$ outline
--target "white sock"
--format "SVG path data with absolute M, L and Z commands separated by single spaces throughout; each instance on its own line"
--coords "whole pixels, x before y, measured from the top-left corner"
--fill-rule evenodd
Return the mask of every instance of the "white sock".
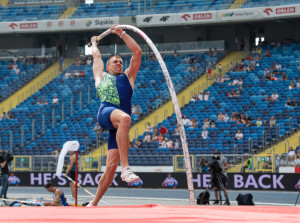
M 129 168 L 129 166 L 127 166 L 123 168 L 122 169 L 121 171 L 123 172 L 126 168 Z

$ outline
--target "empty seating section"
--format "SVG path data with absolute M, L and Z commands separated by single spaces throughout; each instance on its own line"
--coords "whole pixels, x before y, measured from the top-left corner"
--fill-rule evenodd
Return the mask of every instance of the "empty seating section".
M 142 14 L 148 14 L 171 13 L 184 12 L 199 11 L 216 10 L 229 8 L 231 4 L 232 0 L 207 0 L 203 1 L 193 0 L 185 0 L 179 1 L 171 0 L 153 1 L 147 0 L 145 6 L 144 3 L 146 1 L 140 1 L 140 9 L 139 11 L 138 1 L 132 1 L 131 8 L 128 5 L 128 1 L 118 1 L 110 2 L 96 3 L 88 5 L 82 3 L 78 8 L 76 12 L 70 18 L 79 18 L 96 17 L 119 16 L 127 16 L 136 15 L 140 12 Z
M 182 113 L 190 119 L 196 118 L 200 127 L 192 129 L 187 126 L 185 127 L 190 154 L 212 154 L 215 149 L 221 150 L 223 154 L 231 154 L 236 153 L 243 154 L 249 152 L 249 138 L 253 143 L 253 150 L 257 150 L 258 147 L 262 147 L 264 142 L 263 137 L 265 137 L 265 142 L 269 143 L 278 137 L 284 136 L 291 131 L 291 128 L 297 128 L 300 121 L 300 106 L 292 107 L 286 107 L 286 102 L 288 97 L 300 100 L 300 88 L 289 90 L 289 85 L 291 80 L 297 81 L 300 71 L 296 70 L 300 62 L 300 44 L 292 44 L 281 47 L 263 47 L 263 55 L 266 49 L 270 49 L 272 57 L 264 57 L 260 62 L 260 66 L 256 66 L 256 71 L 252 72 L 243 71 L 228 73 L 232 81 L 237 77 L 242 78 L 244 83 L 241 97 L 227 97 L 234 87 L 237 91 L 237 86 L 233 86 L 228 83 L 216 83 L 209 87 L 206 91 L 210 92 L 210 97 L 208 101 L 199 101 L 191 102 L 182 109 Z M 172 164 L 171 156 L 182 153 L 181 149 L 166 149 L 158 148 L 158 142 L 142 142 L 142 147 L 137 149 L 131 148 L 130 152 L 131 161 L 135 164 L 162 165 L 161 158 L 153 161 L 153 157 L 169 157 L 169 161 L 168 166 Z M 246 127 L 242 124 L 237 124 L 237 121 L 221 122 L 216 120 L 220 111 L 229 116 L 235 111 L 243 115 L 248 113 L 251 119 L 256 123 L 257 117 L 267 121 L 266 125 L 259 127 Z M 280 75 L 277 76 L 278 81 L 266 81 L 263 73 L 265 68 L 270 68 L 272 61 L 276 62 L 279 61 L 284 69 L 279 72 L 286 72 L 288 76 L 288 81 L 280 81 Z M 162 123 L 170 132 L 165 136 L 174 142 L 176 139 L 180 140 L 179 136 L 173 135 L 176 125 L 176 120 L 175 113 L 161 123 L 158 123 L 158 128 Z M 201 135 L 205 118 L 216 121 L 216 128 L 208 128 L 209 138 L 203 139 Z M 266 101 L 267 93 L 271 95 L 274 91 L 279 95 L 279 99 L 274 102 L 270 102 Z M 236 140 L 235 136 L 239 129 L 244 133 L 244 140 Z M 270 116 L 274 116 L 278 127 L 269 127 Z M 138 137 L 141 142 L 146 133 Z M 148 160 L 143 162 L 141 157 Z M 245 65 L 249 62 L 245 60 Z M 139 159 L 135 156 L 141 156 Z
M 4 22 L 9 21 L 25 21 L 44 20 L 48 20 L 50 19 L 55 20 L 59 18 L 61 14 L 65 11 L 66 7 L 66 5 L 42 5 L 40 6 L 28 6 L 6 7 L 0 7 L 0 21 Z
M 32 64 L 34 65 L 25 64 L 21 62 L 17 62 L 18 68 L 20 69 L 20 73 L 18 74 L 17 75 L 13 69 L 8 69 L 8 66 L 9 62 L 7 61 L 0 61 L 0 102 L 2 101 L 13 93 L 19 89 L 35 77 L 43 70 L 46 68 L 46 64 Z
M 96 95 L 92 70 L 92 66 L 84 65 L 73 65 L 66 70 L 83 70 L 85 73 L 85 77 L 65 79 L 63 73 L 12 110 L 16 116 L 15 120 L 0 120 L 1 136 L 1 144 L 3 149 L 9 149 L 10 141 L 10 134 L 12 129 L 13 135 L 13 153 L 16 155 L 39 155 L 50 154 L 52 150 L 56 150 L 59 147 L 67 140 L 78 140 L 81 146 L 80 150 L 85 153 L 86 145 L 90 148 L 96 145 L 96 134 L 93 129 L 96 123 L 97 114 L 100 103 L 99 99 Z M 163 75 L 157 61 L 153 61 L 149 62 L 143 58 L 141 67 L 137 77 L 134 93 L 132 100 L 132 104 L 139 104 L 145 114 L 151 110 L 168 98 L 167 86 Z M 182 90 L 190 82 L 200 75 L 198 72 L 190 72 L 185 71 L 187 66 L 181 63 L 185 56 L 185 54 L 175 59 L 172 55 L 168 55 L 165 60 L 170 73 L 178 91 Z M 38 98 L 42 99 L 43 95 L 48 102 L 48 105 L 41 105 L 37 104 Z M 211 57 L 206 54 L 201 54 L 204 61 L 208 59 L 212 61 L 217 61 L 216 57 Z M 24 146 L 21 146 L 21 126 L 24 126 Z M 56 95 L 59 100 L 59 105 L 52 105 L 52 99 Z M 32 120 L 35 120 L 34 140 L 32 140 Z M 43 134 L 43 128 L 42 124 L 43 114 L 45 118 L 45 134 Z M 90 104 L 88 101 L 88 86 L 90 86 Z M 129 63 L 130 57 L 124 59 L 124 65 Z M 73 96 L 73 115 L 71 115 L 71 102 Z M 52 115 L 55 120 L 55 127 L 52 127 Z M 203 73 L 204 69 L 199 65 L 199 73 Z M 107 138 L 107 132 L 101 136 L 102 139 Z M 80 96 L 83 100 L 80 106 Z M 64 110 L 64 121 L 63 118 L 63 113 L 62 109 Z M 62 108 L 62 102 L 64 102 L 64 107 Z M 193 56 L 198 58 L 198 54 Z
M 296 4 L 300 4 L 300 1 L 298 0 L 247 0 L 242 7 L 243 8 L 260 7 L 268 6 L 285 5 Z

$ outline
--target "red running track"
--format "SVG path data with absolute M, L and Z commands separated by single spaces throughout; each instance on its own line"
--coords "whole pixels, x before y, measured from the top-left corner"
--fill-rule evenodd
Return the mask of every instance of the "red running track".
M 0 208 L 0 216 L 1 222 L 49 222 L 53 223 L 64 222 L 85 222 L 90 223 L 95 222 L 100 223 L 107 222 L 134 223 L 138 222 L 147 223 L 156 223 L 161 222 L 165 223 L 172 222 L 203 222 L 207 223 L 224 222 L 261 222 L 266 223 L 270 222 L 291 223 L 300 223 L 300 207 L 244 206 L 172 206 L 150 205 L 141 205 L 139 206 L 116 206 L 94 207 L 8 207 L 4 207 Z

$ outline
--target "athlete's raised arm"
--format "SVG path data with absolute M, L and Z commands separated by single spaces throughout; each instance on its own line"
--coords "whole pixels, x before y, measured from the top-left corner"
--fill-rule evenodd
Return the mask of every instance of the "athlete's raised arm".
M 141 63 L 141 58 L 142 52 L 140 47 L 133 38 L 129 36 L 126 32 L 121 29 L 116 29 L 115 31 L 114 27 L 118 25 L 116 24 L 111 27 L 111 32 L 117 35 L 121 38 L 122 38 L 125 43 L 129 49 L 132 53 L 132 58 L 131 56 L 130 64 L 128 69 L 126 69 L 125 73 L 128 77 L 129 79 L 133 79 L 133 82 L 135 79 Z
M 93 65 L 93 71 L 95 83 L 95 85 L 96 89 L 102 79 L 104 74 L 104 64 L 102 60 L 100 52 L 97 46 L 98 44 L 97 39 L 96 41 L 96 36 L 91 37 L 92 47 Z

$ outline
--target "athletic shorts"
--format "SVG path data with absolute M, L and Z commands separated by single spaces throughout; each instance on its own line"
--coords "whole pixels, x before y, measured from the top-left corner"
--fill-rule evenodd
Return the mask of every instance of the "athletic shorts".
M 212 187 L 216 187 L 220 189 L 221 188 L 221 184 L 219 182 L 220 179 L 221 183 L 223 183 L 224 187 L 227 188 L 227 182 L 226 177 L 222 174 L 220 174 L 219 176 L 219 180 L 218 178 L 214 176 L 211 181 Z
M 69 177 L 75 181 L 75 171 L 71 170 L 68 174 Z M 69 180 L 67 180 L 70 182 L 73 182 Z M 74 165 L 75 165 L 75 164 L 74 163 Z
M 122 110 L 122 109 L 114 107 L 110 107 L 100 106 L 99 111 L 98 109 L 97 120 L 99 125 L 102 129 L 107 130 L 109 131 L 108 138 L 108 150 L 111 149 L 118 149 L 118 147 L 116 139 L 116 134 L 117 130 L 113 125 L 110 118 L 112 112 L 117 109 Z M 128 114 L 125 110 L 124 112 Z

